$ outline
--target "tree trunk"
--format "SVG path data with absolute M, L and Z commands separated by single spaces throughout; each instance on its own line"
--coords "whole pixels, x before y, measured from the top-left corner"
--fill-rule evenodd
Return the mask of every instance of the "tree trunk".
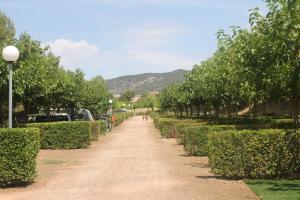
M 197 118 L 200 118 L 200 104 L 197 104 Z
M 193 107 L 193 106 L 190 106 L 190 116 L 193 117 L 193 112 L 194 114 Z
M 183 111 L 182 107 L 179 107 L 180 116 L 183 117 Z
M 177 116 L 178 118 L 178 110 L 177 106 L 174 110 L 176 118 Z
M 294 129 L 297 129 L 299 126 L 299 97 L 296 97 L 292 98 L 292 109 L 293 123 Z
M 253 120 L 256 120 L 257 118 L 257 101 L 254 101 L 252 111 L 253 116 Z
M 216 118 L 219 118 L 219 112 L 220 114 L 219 106 L 215 106 L 215 114 Z
M 189 106 L 187 105 L 185 107 L 186 115 L 188 118 L 189 114 Z

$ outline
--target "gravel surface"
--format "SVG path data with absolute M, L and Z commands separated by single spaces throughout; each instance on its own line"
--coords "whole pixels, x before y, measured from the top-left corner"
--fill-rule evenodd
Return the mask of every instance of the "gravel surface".
M 232 181 L 222 179 L 211 174 L 207 163 L 207 158 L 192 157 L 185 154 L 181 146 L 177 145 L 175 139 L 162 139 L 159 133 L 154 127 L 152 123 L 144 123 L 141 117 L 133 117 L 122 124 L 106 136 L 102 137 L 88 149 L 80 150 L 59 151 L 43 150 L 38 154 L 38 176 L 35 182 L 27 187 L 23 187 L 0 189 L 0 200 L 7 200 L 125 200 L 168 200 L 191 200 L 195 199 L 204 200 L 234 200 L 238 199 L 245 200 L 251 199 L 256 200 L 260 199 L 241 181 Z

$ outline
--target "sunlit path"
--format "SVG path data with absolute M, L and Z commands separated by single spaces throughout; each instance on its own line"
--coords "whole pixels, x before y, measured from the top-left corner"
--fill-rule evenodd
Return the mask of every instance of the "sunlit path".
M 60 159 L 62 152 L 69 155 L 67 159 L 72 159 L 74 164 L 59 167 L 49 171 L 42 169 L 35 183 L 25 188 L 19 188 L 0 190 L 0 200 L 31 200 L 36 199 L 41 200 L 54 199 L 58 200 L 63 199 L 105 200 L 111 199 L 115 200 L 152 199 L 188 200 L 197 199 L 258 199 L 242 181 L 227 181 L 215 178 L 209 171 L 206 159 L 186 156 L 181 146 L 177 145 L 174 140 L 162 139 L 157 130 L 155 130 L 152 123 L 143 123 L 142 117 L 134 117 L 115 129 L 112 133 L 102 138 L 88 150 L 64 151 L 42 151 L 39 156 L 39 168 L 41 168 L 41 159 L 49 159 Z

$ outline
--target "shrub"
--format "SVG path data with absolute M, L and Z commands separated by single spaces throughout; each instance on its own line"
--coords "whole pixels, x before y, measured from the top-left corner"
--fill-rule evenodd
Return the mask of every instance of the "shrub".
M 169 118 L 159 118 L 158 121 L 158 126 L 161 133 L 161 136 L 167 138 L 171 138 L 175 137 L 175 125 L 177 121 L 177 123 L 181 120 Z
M 116 121 L 115 126 L 116 126 L 120 125 L 123 121 L 133 116 L 133 113 L 131 112 L 124 112 L 122 113 L 115 113 L 116 119 Z
M 296 173 L 299 173 L 300 159 L 299 155 L 300 149 L 300 133 L 287 133 L 283 130 L 268 129 L 270 130 L 245 130 L 241 131 L 235 130 L 222 131 L 209 134 L 208 144 L 209 158 L 209 162 L 214 173 L 231 178 L 241 178 L 245 177 L 252 178 L 273 178 L 291 176 Z
M 185 124 L 193 123 L 197 123 L 197 121 L 196 120 L 192 120 L 186 119 L 188 120 L 183 120 L 171 118 L 159 118 L 158 121 L 158 127 L 161 133 L 162 137 L 169 138 L 174 138 L 176 135 L 176 124 L 181 123 L 187 123 Z
M 190 154 L 194 156 L 207 156 L 208 154 L 207 142 L 208 140 L 208 134 L 214 131 L 222 131 L 226 130 L 233 129 L 236 127 L 234 126 L 228 126 L 230 125 L 224 126 L 219 126 L 199 125 L 195 125 L 193 126 L 189 126 L 182 129 L 184 149 Z
M 98 122 L 100 123 L 100 134 L 105 134 L 107 130 L 107 122 L 103 120 L 99 120 Z
M 179 122 L 175 124 L 175 136 L 177 140 L 178 144 L 179 144 L 183 145 L 184 143 L 184 136 L 185 132 L 184 130 L 188 127 L 196 127 L 201 125 L 202 124 L 206 124 L 204 123 L 194 122 L 190 122 L 182 121 L 184 122 Z
M 32 182 L 36 175 L 36 157 L 39 150 L 39 138 L 40 140 L 39 129 L 25 128 L 23 129 L 0 129 L 0 186 L 16 185 L 21 184 L 26 184 Z
M 41 137 L 41 147 L 44 149 L 68 149 L 87 148 L 90 144 L 92 140 L 91 125 L 90 121 L 78 121 L 74 122 L 63 122 L 45 123 L 27 124 L 27 127 L 34 127 L 40 129 Z
M 159 128 L 158 123 L 158 119 L 159 121 L 160 115 L 156 112 L 150 112 L 149 114 L 150 116 L 153 120 L 154 125 L 156 129 L 157 128 L 158 129 Z
M 100 125 L 101 127 L 100 121 L 92 121 L 90 122 L 91 124 L 91 129 L 92 137 L 93 141 L 98 141 L 98 136 L 99 136 L 101 132 L 100 129 Z

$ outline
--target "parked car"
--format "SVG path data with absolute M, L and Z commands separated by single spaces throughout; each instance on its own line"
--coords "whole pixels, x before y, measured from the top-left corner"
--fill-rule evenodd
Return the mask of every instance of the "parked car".
M 34 123 L 51 122 L 67 121 L 71 121 L 71 120 L 70 116 L 66 113 L 58 113 L 54 114 L 51 114 L 47 116 L 46 114 L 39 114 L 29 115 L 28 121 L 30 122 L 28 123 Z
M 126 112 L 127 114 L 128 110 L 126 109 L 117 109 L 119 110 L 114 110 L 113 113 L 122 113 Z

